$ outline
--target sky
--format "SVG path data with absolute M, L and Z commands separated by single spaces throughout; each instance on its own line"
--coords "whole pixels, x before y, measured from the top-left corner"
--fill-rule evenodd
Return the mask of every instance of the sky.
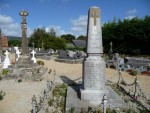
M 115 19 L 114 18 L 123 20 L 124 19 L 131 19 L 135 17 L 142 18 L 143 18 L 147 15 L 150 16 L 150 0 L 0 0 L 0 27 L 4 36 L 21 36 L 21 25 L 22 17 L 18 14 L 23 10 L 25 10 L 30 14 L 26 17 L 27 21 L 27 33 L 28 37 L 33 33 L 34 29 L 40 28 L 44 27 L 47 32 L 48 30 L 52 28 L 56 31 L 56 35 L 59 36 L 65 34 L 71 34 L 76 36 L 77 37 L 81 35 L 82 35 L 86 36 L 87 28 L 87 17 L 89 8 L 93 6 L 96 6 L 100 8 L 101 18 L 100 20 L 102 24 L 113 21 Z

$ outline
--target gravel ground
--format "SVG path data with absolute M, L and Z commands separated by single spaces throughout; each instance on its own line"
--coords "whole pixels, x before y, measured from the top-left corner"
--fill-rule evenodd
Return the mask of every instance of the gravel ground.
M 33 95 L 36 95 L 34 96 L 39 97 L 43 95 L 42 93 L 46 87 L 46 81 L 54 79 L 53 72 L 52 73 L 47 75 L 44 79 L 44 80 L 37 82 L 22 82 L 18 83 L 17 81 L 13 80 L 4 80 L 0 81 L 0 90 L 2 90 L 7 94 L 3 97 L 5 98 L 1 101 L 0 102 L 0 113 L 31 113 L 32 106 L 31 101 Z M 59 76 L 65 76 L 72 80 L 83 77 L 82 76 L 82 64 L 69 64 L 56 62 L 53 60 L 47 60 L 37 59 L 44 61 L 45 65 L 44 66 L 48 68 L 54 70 L 55 68 L 56 72 L 56 77 L 55 79 L 60 82 L 62 82 Z M 150 96 L 150 87 L 149 89 L 150 83 L 150 77 L 148 76 L 138 75 L 138 80 L 141 82 L 139 82 L 142 89 L 147 96 Z M 118 80 L 117 71 L 112 69 L 106 69 L 106 79 L 108 79 L 112 81 L 116 81 Z M 122 71 L 122 75 L 125 81 L 129 82 L 127 83 L 131 83 L 134 81 L 135 77 L 128 74 L 129 73 L 123 72 Z M 14 55 L 10 55 L 10 58 L 13 59 L 14 57 Z

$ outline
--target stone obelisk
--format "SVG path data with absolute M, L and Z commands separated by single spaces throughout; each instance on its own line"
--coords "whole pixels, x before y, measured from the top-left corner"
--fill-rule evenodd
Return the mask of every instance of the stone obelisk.
M 88 20 L 87 37 L 87 58 L 85 58 L 83 65 L 83 89 L 81 89 L 81 99 L 82 101 L 86 101 L 92 105 L 96 105 L 100 104 L 104 95 L 105 91 L 105 62 L 102 57 L 103 52 L 102 37 L 102 33 L 100 19 L 100 10 L 99 8 L 94 6 L 89 9 L 88 16 Z

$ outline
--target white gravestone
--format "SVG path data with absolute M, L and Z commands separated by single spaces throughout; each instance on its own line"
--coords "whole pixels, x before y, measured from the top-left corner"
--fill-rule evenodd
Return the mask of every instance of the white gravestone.
M 5 68 L 3 69 L 8 68 L 9 65 L 11 65 L 10 62 L 10 60 L 8 56 L 9 53 L 7 49 L 5 53 L 4 52 L 5 56 L 3 68 Z
M 17 62 L 19 58 L 21 53 L 18 49 L 16 52 L 17 57 L 16 60 Z
M 87 35 L 88 33 L 87 44 L 87 58 L 85 58 L 83 65 L 83 89 L 81 89 L 81 100 L 83 101 L 87 101 L 95 106 L 95 105 L 97 106 L 103 98 L 105 91 L 105 71 L 106 65 L 104 60 L 102 57 L 103 52 L 102 37 L 102 33 L 100 19 L 99 8 L 97 7 L 91 7 L 89 11 L 88 22 L 88 28 Z
M 31 61 L 32 59 L 35 64 L 36 62 L 35 53 L 36 53 L 33 49 L 31 53 L 32 55 Z

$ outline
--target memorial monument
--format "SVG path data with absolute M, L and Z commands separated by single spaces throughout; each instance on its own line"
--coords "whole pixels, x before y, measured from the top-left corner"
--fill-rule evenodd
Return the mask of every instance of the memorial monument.
M 84 111 L 88 111 L 88 108 L 91 107 L 95 109 L 101 107 L 101 104 L 105 109 L 107 104 L 107 106 L 114 106 L 114 108 L 118 108 L 125 107 L 126 105 L 122 100 L 120 96 L 109 86 L 105 86 L 105 74 L 106 64 L 103 58 L 102 57 L 103 53 L 102 36 L 102 32 L 100 20 L 100 10 L 99 8 L 94 6 L 89 9 L 88 16 L 87 36 L 87 55 L 83 63 L 83 67 L 82 84 L 80 84 L 76 86 L 69 86 L 67 89 L 66 108 L 66 113 L 70 113 L 68 109 L 75 108 L 75 112 L 78 113 L 82 111 L 84 107 Z
M 37 65 L 39 64 L 33 62 L 33 60 L 32 60 L 30 55 L 27 41 L 27 37 L 26 33 L 27 29 L 26 16 L 28 16 L 28 12 L 27 12 L 24 10 L 19 13 L 22 18 L 22 24 L 21 22 L 22 26 L 22 50 L 21 54 L 22 53 L 16 62 L 16 64 L 12 66 L 9 67 L 10 73 L 3 78 L 8 79 L 18 79 L 18 80 L 20 79 L 24 81 L 36 81 L 41 80 L 43 79 L 43 75 L 47 72 L 47 68 L 45 68 L 41 65 Z M 18 54 L 20 54 L 19 52 Z
M 100 11 L 98 7 L 92 7 L 89 9 L 88 16 L 88 20 L 87 37 L 87 56 L 84 61 L 83 66 L 83 79 L 82 77 L 83 85 L 83 89 L 81 89 L 81 101 L 86 101 L 92 104 L 93 105 L 98 105 L 102 99 L 104 95 L 105 91 L 105 67 L 106 65 L 104 60 L 102 57 L 103 52 L 102 37 L 102 33 L 100 19 Z
M 20 12 L 19 15 L 22 16 L 22 24 L 21 22 L 22 26 L 22 50 L 21 55 L 17 62 L 16 61 L 16 66 L 19 68 L 24 67 L 22 68 L 27 68 L 31 67 L 33 63 L 32 64 L 31 58 L 29 52 L 28 44 L 27 41 L 27 37 L 26 33 L 27 29 L 26 16 L 27 16 L 30 14 L 24 10 Z

